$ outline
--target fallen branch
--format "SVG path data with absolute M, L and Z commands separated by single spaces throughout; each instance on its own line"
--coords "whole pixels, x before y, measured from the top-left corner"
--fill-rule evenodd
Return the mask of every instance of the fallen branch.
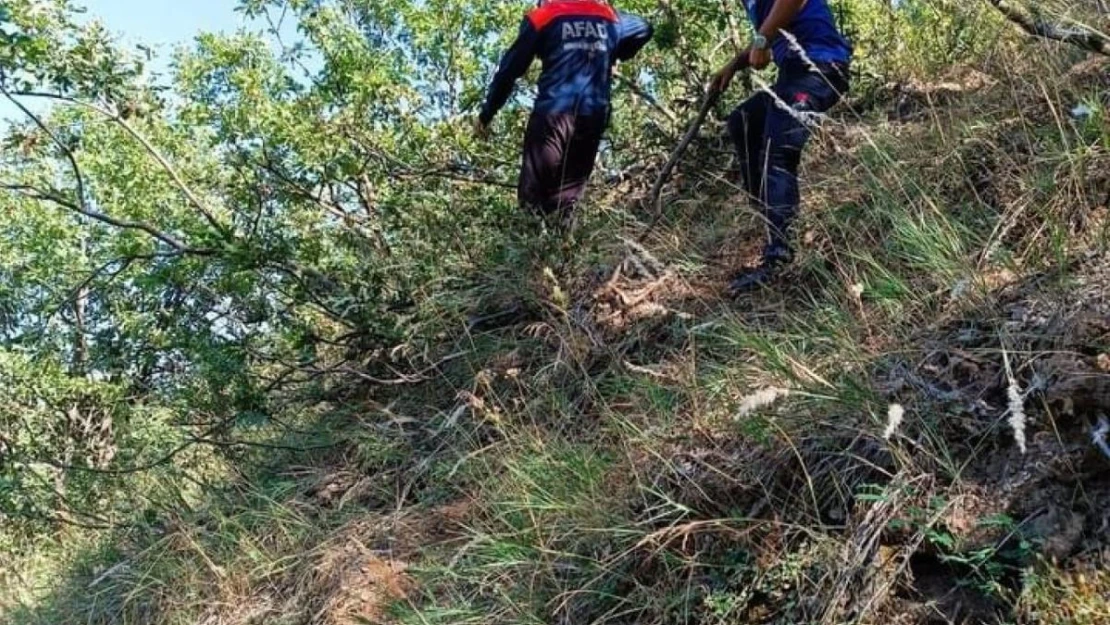
M 1045 39 L 1066 43 L 1088 51 L 1104 55 L 1110 57 L 1110 37 L 1097 32 L 1063 28 L 1057 24 L 1049 23 L 1039 16 L 1030 15 L 1012 5 L 1006 0 L 987 0 L 1010 21 L 1014 23 L 1031 35 Z

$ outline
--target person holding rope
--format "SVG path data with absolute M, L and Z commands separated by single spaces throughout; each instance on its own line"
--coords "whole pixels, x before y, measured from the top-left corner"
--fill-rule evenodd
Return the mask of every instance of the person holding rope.
M 612 74 L 617 62 L 631 60 L 652 38 L 653 27 L 640 17 L 618 11 L 603 0 L 542 0 L 523 18 L 516 41 L 503 56 L 475 125 L 479 138 L 488 138 L 490 122 L 510 97 L 516 80 L 524 75 L 535 58 L 541 58 L 543 67 L 538 84 L 538 92 L 524 138 L 522 162 L 518 187 L 518 200 L 522 207 L 536 214 L 550 227 L 568 230 L 593 169 L 602 137 L 609 123 Z
M 790 228 L 798 212 L 800 200 L 798 173 L 802 153 L 811 133 L 810 125 L 814 117 L 831 109 L 849 89 L 849 66 L 853 53 L 852 46 L 837 28 L 827 0 L 744 0 L 755 31 L 750 47 L 739 54 L 715 75 L 709 91 L 719 93 L 727 89 L 737 71 L 744 67 L 763 70 L 773 60 L 778 69 L 777 81 L 769 90 L 761 90 L 737 107 L 728 119 L 728 130 L 737 152 L 744 188 L 767 221 L 768 237 L 759 266 L 739 272 L 729 284 L 730 294 L 737 295 L 765 287 L 794 256 L 790 242 Z

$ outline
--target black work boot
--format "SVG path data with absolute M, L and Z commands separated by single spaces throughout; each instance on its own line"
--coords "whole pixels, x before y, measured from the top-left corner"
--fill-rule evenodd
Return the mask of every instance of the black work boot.
M 762 263 L 757 267 L 744 270 L 735 275 L 728 285 L 728 293 L 733 297 L 756 291 L 766 287 L 774 281 L 783 267 L 789 264 L 793 258 L 789 248 L 782 246 L 769 246 L 765 249 Z

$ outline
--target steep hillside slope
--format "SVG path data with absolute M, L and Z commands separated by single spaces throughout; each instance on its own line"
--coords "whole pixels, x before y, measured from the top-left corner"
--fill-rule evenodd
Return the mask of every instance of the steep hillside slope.
M 800 261 L 780 287 L 734 302 L 719 296 L 723 279 L 755 251 L 761 229 L 728 175 L 728 150 L 709 127 L 682 165 L 662 224 L 645 237 L 639 204 L 652 171 L 599 185 L 569 263 L 557 249 L 545 258 L 521 241 L 509 257 L 529 259 L 530 272 L 509 260 L 472 291 L 443 296 L 462 302 L 509 299 L 524 285 L 543 312 L 533 321 L 467 332 L 463 307 L 419 373 L 383 383 L 357 371 L 327 389 L 328 402 L 307 408 L 337 435 L 338 447 L 286 457 L 278 444 L 256 456 L 253 467 L 180 516 L 103 535 L 100 552 L 70 554 L 63 582 L 33 604 L 6 606 L 11 623 L 948 623 L 1103 623 L 1110 619 L 1110 478 L 1106 415 L 1110 409 L 1110 256 L 1105 248 L 1110 172 L 1107 63 L 1086 60 L 1070 67 L 1002 65 L 952 71 L 947 80 L 861 95 L 826 124 L 806 164 L 806 212 Z
M 0 96 L 18 112 L 0 147 L 0 619 L 14 625 L 695 624 L 1110 623 L 1110 68 L 1105 55 L 1110 22 L 1101 1 L 837 0 L 838 20 L 858 43 L 853 96 L 824 120 L 806 154 L 798 260 L 775 287 L 733 301 L 722 294 L 729 275 L 755 258 L 765 228 L 740 194 L 721 119 L 771 73 L 746 76 L 713 111 L 654 205 L 651 189 L 704 93 L 708 73 L 743 43 L 739 2 L 626 0 L 657 24 L 656 38 L 635 63 L 618 67 L 615 114 L 580 227 L 570 240 L 544 234 L 512 204 L 518 145 L 529 99 L 517 95 L 494 127 L 499 141 L 480 142 L 469 120 L 522 7 L 502 0 L 244 0 L 238 7 L 262 31 L 203 35 L 178 53 L 168 78 L 144 71 L 150 50 L 130 51 L 65 0 L 0 1 Z

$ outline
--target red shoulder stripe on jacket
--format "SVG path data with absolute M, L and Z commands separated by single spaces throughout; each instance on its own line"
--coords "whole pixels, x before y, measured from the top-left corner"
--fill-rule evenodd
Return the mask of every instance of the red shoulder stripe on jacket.
M 544 4 L 528 13 L 527 18 L 537 32 L 541 31 L 555 19 L 566 17 L 585 17 L 600 18 L 615 23 L 619 20 L 616 13 L 609 5 L 593 0 L 556 0 Z

